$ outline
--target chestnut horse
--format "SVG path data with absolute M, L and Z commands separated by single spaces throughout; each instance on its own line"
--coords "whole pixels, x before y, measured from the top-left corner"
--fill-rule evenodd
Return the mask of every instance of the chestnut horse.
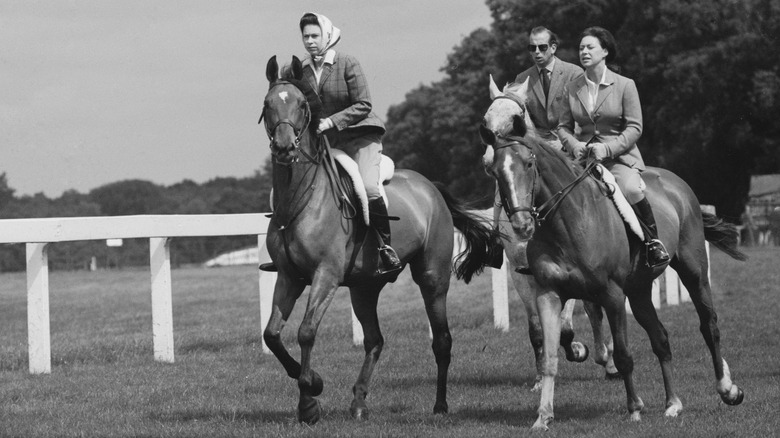
M 266 240 L 270 255 L 279 272 L 274 292 L 271 316 L 263 336 L 265 341 L 291 378 L 296 379 L 300 392 L 297 415 L 300 422 L 315 423 L 321 417 L 321 409 L 316 397 L 323 391 L 323 380 L 312 368 L 312 352 L 318 327 L 339 286 L 349 286 L 353 309 L 363 329 L 365 358 L 353 389 L 354 396 L 350 410 L 355 419 L 365 419 L 369 412 L 365 401 L 370 379 L 384 344 L 377 317 L 377 301 L 381 289 L 399 273 L 381 275 L 377 273 L 379 241 L 375 233 L 369 232 L 362 216 L 349 207 L 354 203 L 333 162 L 326 139 L 315 134 L 320 103 L 316 94 L 302 79 L 302 62 L 295 56 L 285 77 L 279 78 L 276 57 L 272 57 L 267 64 L 266 75 L 270 83 L 262 114 L 270 141 L 273 165 L 273 214 Z M 484 221 L 470 214 L 445 191 L 417 173 L 409 170 L 397 170 L 385 187 L 390 215 L 399 218 L 392 225 L 393 244 L 404 266 L 409 264 L 412 277 L 420 289 L 433 336 L 432 347 L 438 369 L 434 413 L 447 413 L 446 389 L 451 353 L 451 337 L 447 321 L 446 302 L 452 270 L 453 236 L 455 226 L 466 238 L 466 250 L 457 260 L 456 276 L 467 282 L 485 267 L 484 261 L 491 259 L 492 240 L 497 236 Z M 295 304 L 307 285 L 311 285 L 306 311 L 298 330 L 301 362 L 293 358 L 283 344 L 280 334 Z
M 537 302 L 544 334 L 544 372 L 538 417 L 532 428 L 546 430 L 553 417 L 554 382 L 557 371 L 557 345 L 560 334 L 560 313 L 563 304 L 572 299 L 588 300 L 600 305 L 607 315 L 614 343 L 614 362 L 624 381 L 631 420 L 639 420 L 644 405 L 635 388 L 633 380 L 633 360 L 628 350 L 625 302 L 627 297 L 635 318 L 648 334 L 652 348 L 660 363 L 666 395 L 666 416 L 675 417 L 682 411 L 682 404 L 674 390 L 671 356 L 668 334 L 659 319 L 651 299 L 652 280 L 662 273 L 664 267 L 651 268 L 646 265 L 642 242 L 627 228 L 607 194 L 610 190 L 566 155 L 534 134 L 525 106 L 528 83 L 507 85 L 502 94 L 491 80 L 491 104 L 479 129 L 482 140 L 487 147 L 483 160 L 487 170 L 496 178 L 511 225 L 511 231 L 517 239 L 526 241 L 529 266 L 537 284 Z M 743 260 L 747 259 L 736 247 L 736 229 L 713 215 L 702 212 L 696 196 L 684 181 L 667 170 L 650 167 L 641 175 L 647 186 L 646 195 L 656 215 L 660 237 L 672 257 L 670 264 L 688 290 L 700 321 L 700 330 L 712 356 L 717 391 L 725 404 L 736 405 L 743 401 L 743 391 L 732 382 L 728 365 L 721 355 L 720 335 L 708 277 L 708 259 L 704 241 L 710 242 L 733 258 Z

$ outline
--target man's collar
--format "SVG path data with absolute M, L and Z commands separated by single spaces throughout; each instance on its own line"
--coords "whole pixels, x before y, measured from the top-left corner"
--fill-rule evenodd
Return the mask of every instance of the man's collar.
M 550 63 L 546 66 L 542 68 L 541 68 L 537 66 L 537 69 L 540 74 L 543 68 L 549 71 L 552 72 L 556 61 L 556 57 L 554 56 L 553 56 Z

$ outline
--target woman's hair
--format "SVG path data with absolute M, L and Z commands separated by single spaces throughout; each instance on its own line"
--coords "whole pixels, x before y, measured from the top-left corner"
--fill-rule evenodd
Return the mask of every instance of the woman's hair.
M 315 25 L 319 27 L 320 27 L 320 24 L 316 15 L 312 13 L 305 13 L 300 20 L 299 26 L 302 33 L 303 31 L 305 26 L 310 25 Z
M 580 42 L 585 36 L 590 36 L 598 39 L 602 48 L 607 49 L 608 53 L 605 59 L 606 63 L 611 63 L 617 55 L 618 50 L 617 45 L 613 36 L 609 31 L 601 27 L 595 26 L 584 29 L 580 36 Z

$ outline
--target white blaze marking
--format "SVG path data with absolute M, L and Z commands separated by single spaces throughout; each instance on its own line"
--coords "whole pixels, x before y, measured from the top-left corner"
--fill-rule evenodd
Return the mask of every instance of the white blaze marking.
M 278 94 L 278 95 L 283 101 L 285 104 L 288 97 L 288 93 L 287 91 L 283 91 Z

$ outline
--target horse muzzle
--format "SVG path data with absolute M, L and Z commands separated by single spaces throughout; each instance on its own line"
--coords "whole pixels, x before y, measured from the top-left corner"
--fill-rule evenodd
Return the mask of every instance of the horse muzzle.
M 535 230 L 535 221 L 531 214 L 526 212 L 517 212 L 511 216 L 510 223 L 514 234 L 519 240 L 526 241 L 531 239 Z

